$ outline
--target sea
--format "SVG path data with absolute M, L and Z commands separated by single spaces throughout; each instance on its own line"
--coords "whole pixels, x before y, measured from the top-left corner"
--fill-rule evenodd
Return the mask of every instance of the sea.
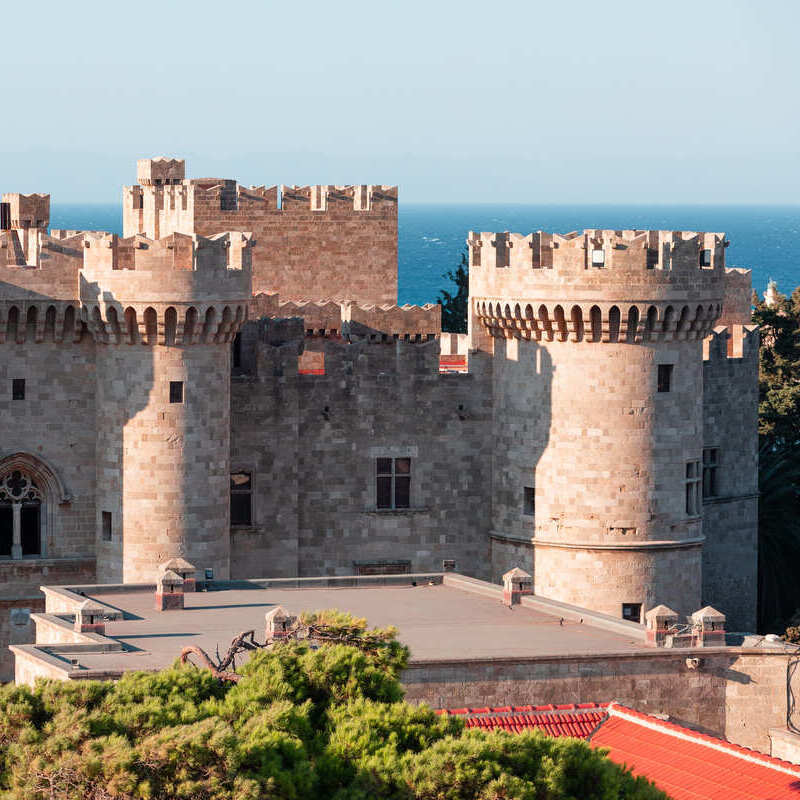
M 445 274 L 459 265 L 468 231 L 511 231 L 525 234 L 539 230 L 562 233 L 590 228 L 611 229 L 650 229 L 725 232 L 730 242 L 726 255 L 726 266 L 752 269 L 752 285 L 762 294 L 769 279 L 775 279 L 781 291 L 789 295 L 800 283 L 800 206 L 729 206 L 536 205 L 464 204 L 452 205 L 401 203 L 399 210 L 399 277 L 398 302 L 419 304 L 436 301 L 442 288 L 453 289 Z M 52 205 L 51 224 L 55 228 L 98 230 L 122 233 L 122 207 L 115 205 L 66 205 Z

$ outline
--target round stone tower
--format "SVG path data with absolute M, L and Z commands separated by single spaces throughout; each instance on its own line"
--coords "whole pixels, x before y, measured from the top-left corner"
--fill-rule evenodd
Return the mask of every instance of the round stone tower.
M 200 571 L 211 568 L 215 578 L 229 578 L 230 547 L 229 526 L 230 342 L 246 316 L 251 283 L 249 234 L 225 233 L 209 238 L 177 234 L 155 241 L 144 237 L 86 236 L 81 281 L 82 315 L 96 341 L 97 423 L 97 582 L 153 582 L 160 564 L 172 557 L 184 557 Z
M 701 606 L 703 415 L 703 345 L 722 309 L 725 282 L 724 235 L 707 233 L 591 230 L 564 235 L 470 234 L 470 328 L 473 349 L 490 351 L 494 398 L 492 541 L 517 543 L 515 553 L 532 555 L 536 594 L 638 621 L 649 607 L 662 603 L 686 614 Z

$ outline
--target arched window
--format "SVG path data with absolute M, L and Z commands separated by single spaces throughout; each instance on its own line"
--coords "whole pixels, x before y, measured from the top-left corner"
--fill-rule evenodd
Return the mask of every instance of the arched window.
M 5 473 L 0 482 L 0 556 L 14 558 L 34 557 L 42 555 L 42 492 L 32 477 L 18 469 Z

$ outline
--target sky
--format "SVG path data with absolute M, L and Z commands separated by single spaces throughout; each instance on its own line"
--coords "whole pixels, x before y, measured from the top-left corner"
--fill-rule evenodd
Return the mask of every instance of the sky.
M 155 155 L 186 157 L 188 177 L 232 177 L 244 184 L 365 183 L 399 184 L 402 202 L 563 203 L 701 203 L 792 204 L 800 202 L 800 2 L 789 0 L 558 1 L 426 2 L 420 0 L 208 2 L 47 1 L 4 4 L 0 53 L 4 88 L 0 114 L 0 191 L 50 191 L 54 202 L 119 202 L 121 184 L 135 182 L 135 159 Z

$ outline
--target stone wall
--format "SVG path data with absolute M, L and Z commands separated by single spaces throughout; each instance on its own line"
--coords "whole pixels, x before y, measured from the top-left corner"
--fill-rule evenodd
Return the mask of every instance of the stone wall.
M 348 186 L 242 187 L 228 179 L 208 178 L 185 180 L 179 185 L 148 185 L 123 188 L 123 223 L 125 237 L 140 233 L 156 238 L 176 232 L 211 236 L 222 231 L 252 232 L 257 243 L 253 258 L 253 292 L 279 291 L 282 300 L 332 299 L 381 304 L 397 302 L 397 188 L 385 186 Z
M 409 702 L 425 702 L 436 708 L 451 708 L 535 704 L 616 701 L 646 713 L 667 714 L 678 723 L 726 738 L 736 743 L 768 752 L 770 745 L 768 730 L 786 723 L 786 689 L 788 656 L 758 652 L 713 650 L 703 654 L 700 669 L 689 669 L 686 664 L 686 652 L 665 652 L 618 656 L 585 656 L 578 660 L 570 657 L 483 661 L 419 662 L 411 664 L 402 677 Z
M 718 448 L 717 488 L 715 496 L 705 499 L 703 510 L 703 531 L 706 538 L 703 548 L 703 603 L 712 605 L 727 615 L 728 630 L 755 630 L 757 593 L 758 457 L 757 421 L 758 413 L 758 334 L 748 326 L 719 327 L 707 343 L 703 374 L 704 392 L 704 447 Z
M 415 343 L 402 341 L 346 343 L 329 338 L 312 344 L 324 354 L 325 375 L 297 375 L 297 363 L 302 340 L 290 340 L 279 346 L 261 342 L 254 374 L 234 379 L 232 391 L 232 469 L 252 472 L 254 525 L 232 530 L 232 577 L 275 575 L 352 575 L 362 561 L 365 566 L 383 561 L 403 562 L 411 572 L 441 571 L 445 559 L 455 560 L 455 569 L 482 577 L 487 574 L 490 461 L 488 456 L 489 404 L 482 385 L 472 375 L 441 375 L 438 371 L 438 341 Z M 409 509 L 381 510 L 376 509 L 376 458 L 381 457 L 411 457 L 411 500 Z

